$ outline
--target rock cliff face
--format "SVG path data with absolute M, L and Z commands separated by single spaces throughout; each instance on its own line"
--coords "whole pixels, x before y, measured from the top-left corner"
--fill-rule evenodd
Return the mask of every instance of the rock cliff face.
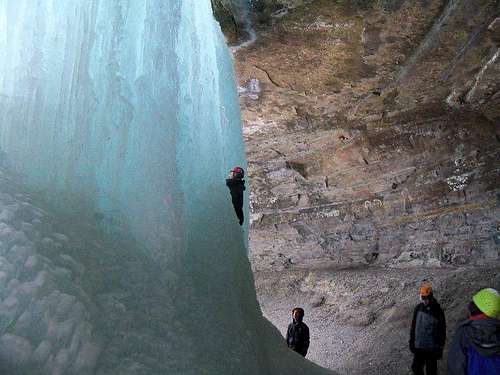
M 243 93 L 242 102 L 251 178 L 252 226 L 251 246 L 256 268 L 278 268 L 316 264 L 380 264 L 398 266 L 480 265 L 497 260 L 499 251 L 499 157 L 500 81 L 499 4 L 494 1 L 425 1 L 373 2 L 360 7 L 354 2 L 317 1 L 271 15 L 266 24 L 260 24 L 258 43 L 237 53 L 236 61 L 242 87 L 258 80 L 261 92 L 251 97 Z M 263 10 L 272 9 L 274 2 L 268 2 Z
M 222 30 L 226 36 L 228 44 L 236 44 L 248 37 L 248 31 L 250 20 L 250 0 L 211 0 L 214 17 L 218 20 Z
M 432 279 L 447 315 L 450 335 L 472 293 L 482 286 L 500 287 L 498 275 L 500 240 L 500 1 L 488 0 L 417 0 L 345 1 L 257 0 L 253 3 L 253 21 L 259 38 L 253 45 L 234 54 L 239 77 L 251 188 L 251 256 L 263 312 L 283 331 L 291 308 L 296 304 L 304 306 L 315 336 L 309 357 L 316 362 L 349 374 L 405 374 L 411 360 L 406 345 L 411 313 L 421 279 Z

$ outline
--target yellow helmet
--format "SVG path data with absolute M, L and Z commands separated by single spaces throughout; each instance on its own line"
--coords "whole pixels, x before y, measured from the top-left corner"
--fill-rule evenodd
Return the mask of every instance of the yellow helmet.
M 497 290 L 491 288 L 487 288 L 483 289 L 474 295 L 472 299 L 481 312 L 491 318 L 500 319 L 500 295 Z

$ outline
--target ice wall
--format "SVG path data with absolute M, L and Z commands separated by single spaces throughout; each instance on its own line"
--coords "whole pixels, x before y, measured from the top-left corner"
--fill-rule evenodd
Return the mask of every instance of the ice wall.
M 244 249 L 245 234 L 236 221 L 224 180 L 228 169 L 236 164 L 246 167 L 232 67 L 218 25 L 213 21 L 209 0 L 0 0 L 0 225 L 0 374 L 313 374 L 322 372 L 286 349 L 280 335 L 262 318 L 256 301 L 251 273 Z

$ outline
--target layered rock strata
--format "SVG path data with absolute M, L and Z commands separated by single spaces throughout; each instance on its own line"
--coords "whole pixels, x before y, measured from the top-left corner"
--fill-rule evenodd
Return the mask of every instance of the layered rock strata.
M 466 316 L 465 307 L 476 289 L 489 286 L 500 288 L 498 274 L 500 243 L 500 60 L 500 6 L 498 1 L 427 0 L 346 1 L 254 0 L 253 17 L 259 39 L 251 46 L 235 53 L 239 81 L 251 187 L 251 221 L 250 248 L 258 295 L 264 313 L 284 334 L 291 307 L 302 305 L 313 336 L 309 359 L 347 374 L 396 374 L 408 372 L 411 359 L 407 344 L 412 309 L 418 301 L 418 286 L 424 278 L 432 281 L 448 319 L 448 333 L 451 338 L 455 324 Z M 440 371 L 445 372 L 445 361 L 440 362 Z
M 354 3 L 316 1 L 289 11 L 287 15 L 270 18 L 270 24 L 261 25 L 258 43 L 236 54 L 241 86 L 257 80 L 262 91 L 252 97 L 242 93 L 242 105 L 250 166 L 252 217 L 251 246 L 255 269 L 361 264 L 404 266 L 449 266 L 489 264 L 498 260 L 500 227 L 499 152 L 499 101 L 498 20 L 499 6 L 495 1 L 404 2 L 359 7 Z

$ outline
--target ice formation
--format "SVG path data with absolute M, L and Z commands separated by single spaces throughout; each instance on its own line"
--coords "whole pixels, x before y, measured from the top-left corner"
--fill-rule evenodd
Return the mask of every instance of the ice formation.
M 245 253 L 245 234 L 236 221 L 224 180 L 229 167 L 245 164 L 237 98 L 230 59 L 219 28 L 213 19 L 209 0 L 0 0 L 0 292 L 0 374 L 65 374 L 318 374 L 323 372 L 288 350 L 276 330 L 262 318 L 256 299 L 249 265 Z

